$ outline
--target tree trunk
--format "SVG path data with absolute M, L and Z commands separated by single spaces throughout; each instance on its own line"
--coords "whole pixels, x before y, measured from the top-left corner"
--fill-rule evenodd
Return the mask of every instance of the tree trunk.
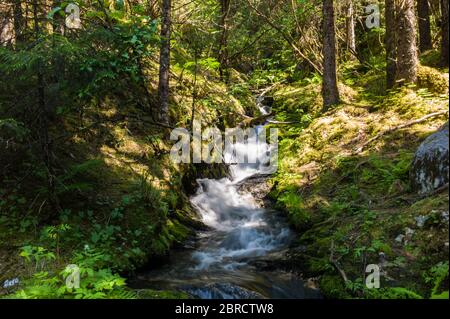
M 356 43 L 355 28 L 354 13 L 353 0 L 347 0 L 346 11 L 346 34 L 347 50 L 351 52 L 351 57 L 356 57 Z
M 221 12 L 220 20 L 219 22 L 219 26 L 221 30 L 219 42 L 219 52 L 218 56 L 220 64 L 219 71 L 220 75 L 220 79 L 223 80 L 227 78 L 228 60 L 228 19 L 230 8 L 230 4 L 231 0 L 220 0 Z
M 337 83 L 336 64 L 336 49 L 335 28 L 334 7 L 333 0 L 323 0 L 323 67 L 323 83 L 322 88 L 323 104 L 323 112 L 327 111 L 331 106 L 339 103 L 339 95 Z
M 441 66 L 449 66 L 449 1 L 447 0 L 441 0 L 441 9 L 442 13 L 441 28 L 442 33 L 441 42 L 441 57 L 440 62 Z
M 428 50 L 432 49 L 431 25 L 430 24 L 430 10 L 428 0 L 418 0 L 417 11 L 418 9 L 418 16 L 419 38 L 419 48 L 422 53 Z
M 394 86 L 395 82 L 396 70 L 397 65 L 396 34 L 396 27 L 395 0 L 385 0 L 385 9 L 386 31 L 385 39 L 386 53 L 386 64 L 387 84 L 387 88 L 390 89 Z
M 418 61 L 416 39 L 416 20 L 414 4 L 414 0 L 396 0 L 396 15 L 397 29 L 396 27 L 397 34 L 396 38 L 397 42 L 397 59 L 396 82 L 400 85 L 408 83 L 415 83 L 417 79 L 417 73 Z
M 15 31 L 14 24 L 15 20 L 12 11 L 13 11 L 8 3 L 0 3 L 0 45 L 13 45 L 15 40 Z
M 13 4 L 14 24 L 14 30 L 16 41 L 16 43 L 20 43 L 23 39 L 22 33 L 24 32 L 23 27 L 24 29 L 23 21 L 24 23 L 21 0 L 14 0 Z
M 192 96 L 191 115 L 191 132 L 194 132 L 194 128 L 195 112 L 196 108 L 197 92 L 197 82 L 198 62 L 198 54 L 197 50 L 195 50 L 194 57 L 195 69 L 194 74 L 194 78 Z
M 162 7 L 162 14 L 161 37 L 160 59 L 159 82 L 159 86 L 158 91 L 160 106 L 160 121 L 164 124 L 169 124 L 169 97 L 170 53 L 171 22 L 171 0 L 163 0 Z
M 56 194 L 56 186 L 55 182 L 56 176 L 53 163 L 53 151 L 49 136 L 49 125 L 48 121 L 50 112 L 46 101 L 45 88 L 45 79 L 42 71 L 43 67 L 39 61 L 37 67 L 37 81 L 36 85 L 37 93 L 37 104 L 38 108 L 37 113 L 39 125 L 39 141 L 41 146 L 43 161 L 45 165 L 46 169 L 48 200 L 52 210 L 51 216 L 53 217 L 62 210 L 61 209 L 58 198 Z M 41 34 L 41 27 L 39 24 L 39 5 L 38 0 L 34 0 L 32 4 L 33 16 L 33 24 L 35 40 L 38 40 Z
M 64 34 L 64 30 L 65 22 L 63 17 L 59 14 L 55 14 L 53 17 L 52 22 L 52 32 L 54 33 L 63 35 Z M 52 0 L 52 8 L 60 7 L 61 5 L 62 0 Z

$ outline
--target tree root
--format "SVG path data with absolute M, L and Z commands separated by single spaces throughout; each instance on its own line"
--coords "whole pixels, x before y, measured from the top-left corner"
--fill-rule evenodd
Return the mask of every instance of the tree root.
M 427 197 L 436 195 L 449 189 L 449 183 L 446 183 L 446 184 L 434 190 L 421 195 L 419 196 L 421 197 L 418 198 L 423 199 Z

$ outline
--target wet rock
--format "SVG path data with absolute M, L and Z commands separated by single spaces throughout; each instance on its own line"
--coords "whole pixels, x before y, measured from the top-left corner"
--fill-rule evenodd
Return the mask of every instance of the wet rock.
M 445 212 L 442 212 L 441 216 L 442 214 L 442 217 L 443 221 L 447 223 L 449 222 L 449 212 L 447 211 L 443 211 Z
M 180 248 L 188 250 L 192 250 L 196 249 L 196 240 L 197 238 L 192 239 L 192 238 L 189 239 L 181 243 Z
M 197 180 L 205 178 L 216 179 L 227 177 L 229 173 L 228 166 L 224 164 L 213 163 L 213 164 L 200 163 L 196 164 L 190 164 L 188 168 L 184 173 L 181 180 L 183 187 L 184 192 L 188 195 L 192 195 L 195 194 L 199 186 Z
M 274 98 L 271 96 L 264 96 L 262 101 L 261 102 L 261 103 L 270 107 L 272 107 L 274 103 Z
M 413 235 L 416 232 L 410 228 L 407 227 L 405 230 L 405 237 L 406 241 L 410 241 L 411 240 Z
M 396 242 L 398 243 L 402 243 L 404 238 L 405 238 L 405 235 L 401 234 L 399 234 L 395 239 Z
M 274 103 L 274 98 L 270 96 L 261 95 L 263 96 L 258 96 L 256 100 L 257 103 L 260 108 L 263 108 L 266 113 L 270 113 L 272 107 Z
M 260 299 L 264 297 L 257 293 L 235 285 L 228 283 L 215 283 L 202 287 L 190 287 L 183 289 L 188 293 L 196 297 L 203 299 Z
M 425 224 L 426 222 L 429 218 L 429 216 L 419 215 L 421 216 L 419 216 L 415 218 L 417 226 L 420 228 L 422 228 Z
M 411 172 L 411 181 L 413 189 L 420 194 L 425 194 L 433 191 L 447 184 L 449 179 L 449 133 L 448 122 L 437 132 L 428 137 L 420 146 L 416 152 L 412 165 Z
M 379 252 L 379 264 L 381 267 L 385 267 L 388 263 L 387 261 L 386 254 L 383 252 Z
M 309 289 L 315 290 L 319 290 L 318 278 L 316 277 L 311 277 L 313 278 L 308 278 L 304 286 Z
M 293 246 L 289 251 L 290 254 L 302 254 L 307 252 L 307 246 L 305 245 L 299 245 L 297 246 Z
M 267 196 L 271 190 L 271 187 L 268 182 L 270 175 L 263 175 L 259 174 L 248 178 L 244 180 L 238 184 L 238 189 L 240 193 L 250 193 L 256 201 L 259 206 L 265 206 L 269 204 L 266 200 Z
M 286 261 L 286 257 L 289 250 L 287 248 L 282 250 L 277 250 L 268 252 L 264 255 L 255 257 L 250 260 L 246 260 L 247 263 L 253 267 L 255 267 L 259 271 L 275 271 L 283 269 L 286 269 L 287 262 Z

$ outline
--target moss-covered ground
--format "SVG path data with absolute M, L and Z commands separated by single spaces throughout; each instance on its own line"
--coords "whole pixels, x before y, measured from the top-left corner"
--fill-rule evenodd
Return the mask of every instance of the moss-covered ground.
M 448 71 L 424 66 L 420 67 L 418 85 L 389 91 L 385 94 L 383 66 L 367 68 L 353 63 L 343 66 L 340 88 L 342 103 L 323 115 L 319 115 L 321 103 L 320 92 L 320 79 L 315 78 L 296 83 L 286 84 L 274 90 L 275 110 L 280 120 L 295 120 L 296 124 L 286 125 L 280 129 L 281 140 L 279 153 L 280 163 L 278 173 L 272 180 L 273 188 L 270 195 L 280 209 L 285 210 L 298 233 L 296 244 L 301 248 L 290 254 L 291 262 L 300 271 L 311 277 L 318 277 L 320 288 L 327 298 L 448 298 L 448 190 L 422 198 L 411 190 L 409 178 L 410 165 L 416 149 L 425 138 L 438 129 L 448 120 L 448 113 L 414 125 L 385 134 L 362 149 L 364 143 L 381 132 L 432 113 L 448 109 Z M 381 265 L 381 289 L 367 289 L 366 284 L 366 267 L 370 264 Z M 417 222 L 426 218 L 424 225 Z
M 220 174 L 221 168 L 184 164 L 176 165 L 169 158 L 172 143 L 168 138 L 171 129 L 157 124 L 153 118 L 127 91 L 120 96 L 108 96 L 79 111 L 70 111 L 51 127 L 50 135 L 54 141 L 56 183 L 55 188 L 55 203 L 47 203 L 46 174 L 43 167 L 34 167 L 32 157 L 22 153 L 21 161 L 16 163 L 15 171 L 31 170 L 23 181 L 6 180 L 0 189 L 0 283 L 18 278 L 20 282 L 10 287 L 0 287 L 0 295 L 27 298 L 145 298 L 165 298 L 186 296 L 177 292 L 133 292 L 126 289 L 124 276 L 128 275 L 141 266 L 151 267 L 154 260 L 194 234 L 195 229 L 201 225 L 187 198 L 195 189 L 195 179 L 201 175 Z M 196 80 L 193 71 L 182 67 L 188 57 L 182 52 L 174 52 L 175 63 L 171 80 L 172 96 L 170 112 L 174 127 L 190 127 L 190 115 L 194 104 L 196 114 L 201 114 L 203 125 L 233 126 L 239 118 L 236 114 L 252 114 L 256 106 L 251 92 L 244 88 L 234 93 L 206 67 L 198 66 Z M 64 268 L 69 264 L 77 264 L 81 269 L 84 285 L 82 292 L 66 289 Z M 149 79 L 157 79 L 158 66 L 148 60 L 147 75 Z M 233 72 L 230 84 L 240 86 L 246 79 Z M 150 82 L 147 89 L 151 94 L 156 95 L 157 82 Z M 55 132 L 65 132 L 64 136 L 57 136 Z

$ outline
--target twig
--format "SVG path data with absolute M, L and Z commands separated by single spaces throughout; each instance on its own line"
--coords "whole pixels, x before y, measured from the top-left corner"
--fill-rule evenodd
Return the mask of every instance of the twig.
M 271 27 L 281 35 L 291 47 L 298 56 L 303 59 L 314 69 L 321 75 L 323 75 L 323 72 L 320 66 L 316 65 L 311 59 L 309 59 L 307 55 L 301 51 L 299 47 L 295 44 L 294 40 L 291 35 L 284 30 L 263 13 L 248 0 L 247 1 L 248 5 L 257 15 L 265 20 L 270 27 Z
M 298 122 L 292 121 L 280 121 L 272 120 L 268 120 L 266 121 L 270 124 L 294 124 Z
M 394 131 L 408 127 L 425 121 L 431 118 L 443 115 L 448 113 L 450 111 L 446 110 L 442 110 L 444 111 L 441 111 L 429 114 L 419 119 L 411 121 L 408 122 L 388 129 L 384 131 L 379 133 L 375 136 L 367 141 L 353 152 L 353 155 L 356 155 L 362 152 L 368 145 L 377 140 L 383 136 Z
M 334 245 L 334 240 L 332 240 L 331 243 L 330 252 L 330 256 L 329 260 L 330 262 L 336 269 L 339 273 L 343 279 L 346 284 L 349 281 L 347 276 L 345 272 L 340 267 L 337 261 L 335 260 L 334 255 L 335 250 Z
M 263 97 L 267 93 L 272 90 L 279 85 L 287 81 L 285 80 L 287 79 L 283 79 L 283 80 L 277 82 L 268 87 L 263 89 L 259 92 L 258 97 Z
M 266 29 L 262 31 L 261 34 L 256 37 L 252 42 L 248 43 L 245 44 L 242 49 L 234 53 L 228 58 L 230 61 L 235 59 L 240 55 L 245 52 L 248 48 L 254 46 L 254 44 L 266 34 L 270 29 Z
M 246 119 L 238 125 L 242 128 L 246 127 L 249 127 L 254 125 L 258 125 L 265 122 L 269 118 L 275 115 L 273 114 L 275 113 L 268 113 L 270 114 L 263 115 L 259 117 L 254 118 L 250 118 Z
M 247 115 L 239 112 L 232 112 L 235 113 L 237 115 L 238 115 L 244 118 L 245 119 L 253 119 L 253 117 Z

